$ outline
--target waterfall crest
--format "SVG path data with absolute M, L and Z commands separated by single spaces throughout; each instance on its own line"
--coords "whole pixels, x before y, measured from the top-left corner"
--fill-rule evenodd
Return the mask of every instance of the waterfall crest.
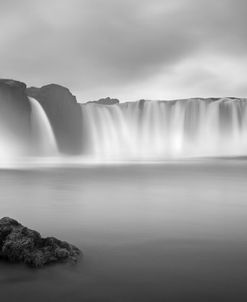
M 162 159 L 184 157 L 229 156 L 247 155 L 247 99 L 242 99 L 225 98 L 223 99 L 193 99 L 173 101 L 142 101 L 111 105 L 89 104 L 85 104 L 81 105 L 83 118 L 84 140 L 87 153 L 98 159 L 106 160 L 137 159 Z
M 29 96 L 29 100 L 31 105 L 31 124 L 32 136 L 35 142 L 35 152 L 39 154 L 39 155 L 54 156 L 58 154 L 58 149 L 55 136 L 49 120 L 43 108 L 39 102 L 35 99 Z

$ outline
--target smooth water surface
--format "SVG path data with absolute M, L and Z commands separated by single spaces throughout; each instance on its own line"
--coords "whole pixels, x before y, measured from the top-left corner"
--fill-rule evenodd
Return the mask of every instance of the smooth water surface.
M 45 236 L 53 235 L 70 242 L 81 248 L 84 254 L 83 260 L 76 266 L 68 264 L 48 267 L 40 270 L 28 269 L 21 265 L 11 265 L 0 262 L 0 293 L 2 301 L 94 301 L 125 302 L 188 301 L 192 302 L 247 301 L 247 162 L 243 160 L 199 160 L 157 164 L 93 165 L 17 170 L 0 170 L 0 216 L 11 216 L 25 225 L 39 231 Z

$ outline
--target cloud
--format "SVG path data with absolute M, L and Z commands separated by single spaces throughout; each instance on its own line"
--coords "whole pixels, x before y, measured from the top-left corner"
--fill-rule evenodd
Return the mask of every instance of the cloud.
M 232 87 L 232 93 L 244 92 L 243 81 L 244 74 L 239 75 L 239 81 L 234 81 L 234 85 L 229 86 L 230 79 L 225 77 L 217 72 L 217 59 L 222 63 L 224 59 L 234 63 L 226 66 L 238 69 L 246 60 L 246 49 L 247 45 L 246 32 L 246 20 L 245 15 L 247 4 L 246 0 L 223 0 L 219 1 L 207 0 L 103 0 L 21 0 L 12 0 L 6 1 L 0 0 L 0 42 L 2 46 L 0 50 L 0 66 L 1 76 L 17 78 L 25 81 L 30 85 L 42 85 L 52 81 L 68 86 L 83 99 L 91 99 L 114 93 L 121 98 L 126 97 L 126 90 L 131 87 L 133 97 L 142 95 L 141 87 L 149 86 L 156 99 L 158 95 L 152 87 L 156 87 L 158 92 L 162 90 L 166 99 L 166 92 L 158 79 L 166 79 L 174 90 L 173 96 L 188 93 L 188 85 L 192 85 L 189 91 L 193 92 L 192 88 L 202 94 L 215 92 L 211 82 L 222 82 L 221 77 L 226 81 L 225 87 Z M 215 66 L 208 73 L 201 61 L 208 57 L 215 61 Z M 196 69 L 195 76 L 190 84 L 189 80 L 192 76 L 192 65 Z M 226 88 L 221 85 L 219 93 L 225 94 Z M 225 68 L 224 72 L 230 73 L 233 71 Z M 194 87 L 202 87 L 199 91 Z

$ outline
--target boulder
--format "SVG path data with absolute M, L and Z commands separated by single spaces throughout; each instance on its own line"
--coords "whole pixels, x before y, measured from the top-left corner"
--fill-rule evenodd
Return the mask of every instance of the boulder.
M 40 88 L 32 87 L 26 89 L 28 96 L 35 98 L 41 104 L 45 111 L 53 129 L 57 142 L 60 152 L 67 154 L 80 154 L 82 151 L 82 117 L 81 108 L 79 103 L 77 103 L 76 97 L 66 88 L 62 86 L 55 84 L 50 84 Z
M 0 218 L 0 258 L 4 259 L 10 262 L 16 263 L 21 262 L 35 268 L 38 268 L 51 263 L 66 262 L 70 261 L 75 262 L 80 258 L 81 253 L 78 248 L 64 241 L 61 241 L 53 237 L 42 238 L 38 232 L 25 227 L 15 220 L 9 217 Z

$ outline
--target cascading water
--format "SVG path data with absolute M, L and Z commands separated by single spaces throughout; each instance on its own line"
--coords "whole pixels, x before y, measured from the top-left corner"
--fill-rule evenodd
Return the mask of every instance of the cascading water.
M 100 160 L 144 159 L 162 159 L 184 157 L 229 156 L 247 155 L 247 99 L 242 99 L 225 98 L 223 99 L 193 99 L 173 101 L 143 101 L 111 105 L 103 105 L 92 103 L 82 105 L 83 123 L 87 153 Z
M 39 154 L 39 155 L 54 156 L 58 154 L 58 150 L 55 136 L 49 120 L 44 110 L 38 101 L 33 98 L 29 97 L 30 102 L 31 106 L 31 123 L 32 135 L 35 141 L 35 152 Z

